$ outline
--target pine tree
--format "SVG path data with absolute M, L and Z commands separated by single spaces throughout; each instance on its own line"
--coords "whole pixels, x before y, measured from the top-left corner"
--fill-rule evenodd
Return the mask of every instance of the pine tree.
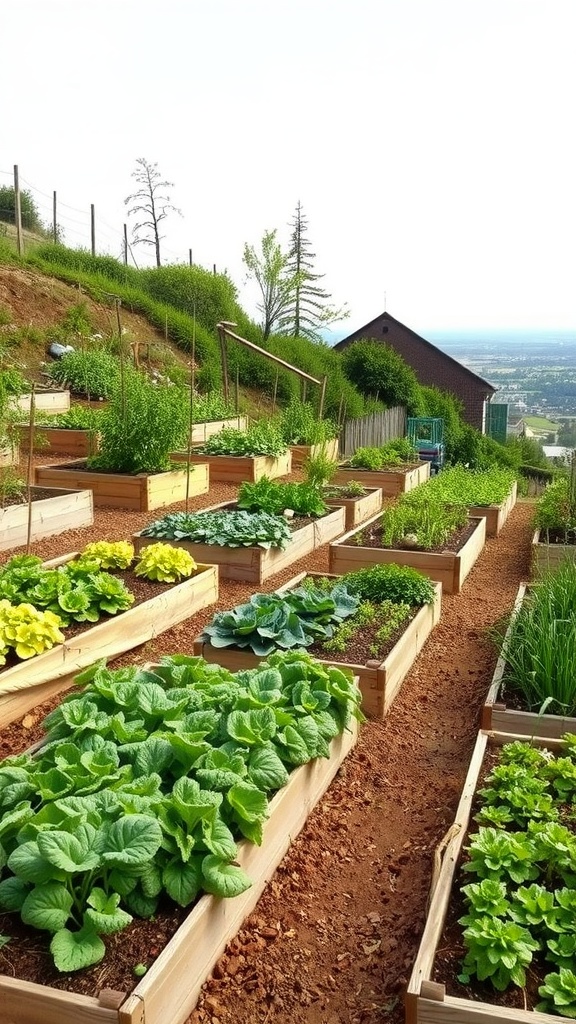
M 331 295 L 317 283 L 325 276 L 314 272 L 314 261 L 317 255 L 311 251 L 311 242 L 307 236 L 308 222 L 299 200 L 291 223 L 292 231 L 286 267 L 287 274 L 293 282 L 293 289 L 289 303 L 283 312 L 278 324 L 279 333 L 290 336 L 302 336 L 314 341 L 321 340 L 320 329 L 347 317 L 350 312 L 345 306 L 339 309 L 328 304 Z

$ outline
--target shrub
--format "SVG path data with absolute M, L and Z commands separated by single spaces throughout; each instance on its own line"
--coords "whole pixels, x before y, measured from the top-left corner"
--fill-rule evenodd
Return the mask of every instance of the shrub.
M 127 367 L 124 373 L 124 387 L 115 390 L 109 407 L 102 416 L 99 426 L 101 437 L 100 452 L 88 459 L 90 467 L 107 471 L 134 474 L 166 471 L 170 466 L 170 453 L 183 444 L 186 436 L 187 422 L 187 411 L 186 400 L 181 390 L 174 386 L 157 386 L 142 374 Z
M 120 365 L 118 359 L 103 349 L 93 349 L 86 351 L 77 351 L 64 355 L 62 359 L 50 366 L 49 371 L 52 380 L 64 387 L 68 387 L 73 393 L 93 398 L 110 398 L 115 388 L 119 385 L 120 375 Z
M 344 370 L 347 376 L 362 393 L 375 396 L 387 406 L 406 406 L 409 415 L 419 415 L 423 405 L 422 392 L 415 373 L 392 347 L 381 343 L 373 339 L 362 339 L 349 345 L 344 351 L 342 357 Z
M 337 437 L 338 433 L 337 425 L 330 420 L 318 419 L 311 403 L 298 400 L 293 398 L 287 407 L 282 412 L 279 418 L 279 426 L 281 434 L 288 445 L 316 445 Z

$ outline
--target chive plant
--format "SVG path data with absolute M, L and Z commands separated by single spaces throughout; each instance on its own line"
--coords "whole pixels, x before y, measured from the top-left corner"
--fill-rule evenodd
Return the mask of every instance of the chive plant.
M 567 561 L 557 571 L 548 574 L 532 587 L 510 625 L 504 646 L 506 665 L 503 681 L 504 687 L 519 695 L 529 711 L 540 710 L 555 714 L 576 715 L 576 676 L 574 669 L 576 658 L 576 565 Z

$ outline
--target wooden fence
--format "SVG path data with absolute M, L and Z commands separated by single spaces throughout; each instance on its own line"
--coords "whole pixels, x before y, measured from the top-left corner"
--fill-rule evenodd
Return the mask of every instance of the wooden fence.
M 395 407 L 363 417 L 346 421 L 343 428 L 340 441 L 340 450 L 343 457 L 348 458 L 360 447 L 376 447 L 392 439 L 406 435 L 407 423 L 406 409 L 402 407 Z

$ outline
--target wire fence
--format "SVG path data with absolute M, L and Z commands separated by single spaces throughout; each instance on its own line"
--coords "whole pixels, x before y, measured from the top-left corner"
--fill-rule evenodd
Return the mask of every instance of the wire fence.
M 49 241 L 58 241 L 72 248 L 84 248 L 90 250 L 95 241 L 95 252 L 99 255 L 110 255 L 121 260 L 126 258 L 126 242 L 128 246 L 128 258 L 137 268 L 138 264 L 131 244 L 124 230 L 124 225 L 114 227 L 98 214 L 97 204 L 87 203 L 85 210 L 63 202 L 58 193 L 48 193 L 19 174 L 19 187 L 23 199 L 21 217 L 23 231 L 30 233 L 28 237 L 24 236 L 24 245 L 30 245 L 32 241 L 37 242 L 37 237 L 31 239 L 30 235 L 39 233 Z M 14 172 L 0 169 L 0 201 L 2 194 L 2 189 L 14 187 Z M 15 224 L 14 205 L 8 206 L 0 202 L 0 221 Z M 185 255 L 169 249 L 162 243 L 162 252 L 177 262 L 189 261 L 191 250 Z M 54 211 L 56 205 L 56 224 L 54 224 Z

